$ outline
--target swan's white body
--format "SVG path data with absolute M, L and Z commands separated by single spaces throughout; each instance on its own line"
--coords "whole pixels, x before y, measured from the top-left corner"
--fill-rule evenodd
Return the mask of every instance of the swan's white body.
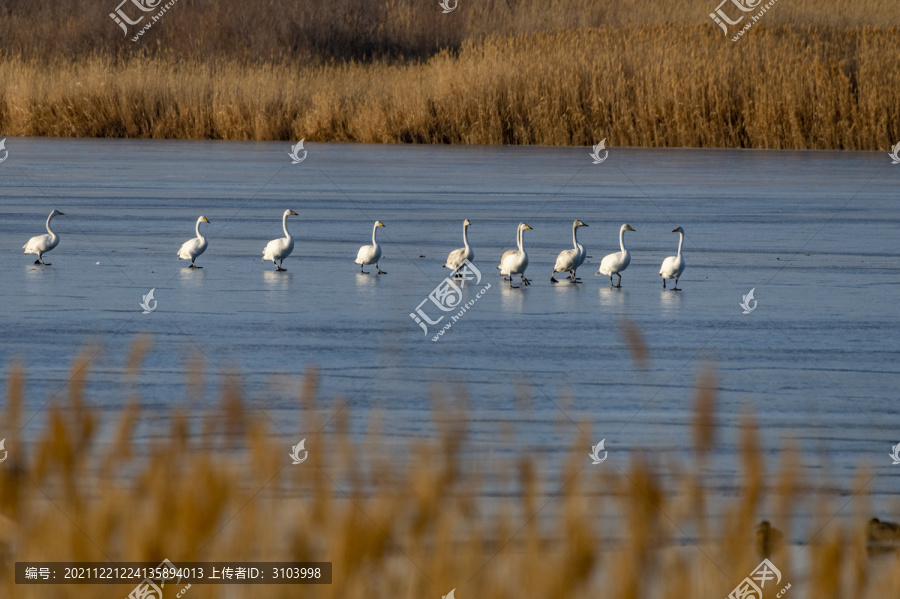
M 201 235 L 199 227 L 201 223 L 209 223 L 205 216 L 200 216 L 197 221 L 195 227 L 196 237 L 185 242 L 182 245 L 177 254 L 179 260 L 191 260 L 191 268 L 203 268 L 195 266 L 194 261 L 197 257 L 204 253 L 208 246 L 207 240 Z
M 263 261 L 272 261 L 273 265 L 277 260 L 276 271 L 287 270 L 282 267 L 283 259 L 289 256 L 292 252 L 294 245 L 293 239 L 288 230 L 286 224 L 287 216 L 298 214 L 292 210 L 288 209 L 283 213 L 283 230 L 285 234 L 284 238 L 275 239 L 269 242 L 263 251 Z
M 659 273 L 663 280 L 663 287 L 665 290 L 666 284 L 666 279 L 674 279 L 675 283 L 673 290 L 677 290 L 677 282 L 681 275 L 685 271 L 686 264 L 682 254 L 682 248 L 684 237 L 684 231 L 682 227 L 678 227 L 672 232 L 679 232 L 680 236 L 677 255 L 668 257 L 662 263 Z
M 575 220 L 573 224 L 572 235 L 573 233 L 573 249 L 565 250 L 559 253 L 553 270 L 551 274 L 551 283 L 557 283 L 553 275 L 558 272 L 568 272 L 570 276 L 567 278 L 574 283 L 580 282 L 576 275 L 576 270 L 584 262 L 586 255 L 585 249 L 577 240 L 577 228 L 582 226 L 587 227 L 588 225 L 579 220 Z
M 360 265 L 361 274 L 369 274 L 363 270 L 365 265 L 375 264 L 378 274 L 387 274 L 378 267 L 378 262 L 381 256 L 381 248 L 377 242 L 376 237 L 377 228 L 386 226 L 379 221 L 376 221 L 373 227 L 372 238 L 372 245 L 365 245 L 360 248 L 356 259 L 354 263 Z
M 33 254 L 37 255 L 38 259 L 34 264 L 50 265 L 43 262 L 42 255 L 54 249 L 59 243 L 59 236 L 50 229 L 50 221 L 56 215 L 65 215 L 58 210 L 53 210 L 48 217 L 46 224 L 47 234 L 32 237 L 23 247 L 24 251 L 24 255 Z
M 533 229 L 525 223 L 520 223 L 517 228 L 517 243 L 518 249 L 510 250 L 506 251 L 501 257 L 500 263 L 498 267 L 500 274 L 509 279 L 510 287 L 518 288 L 512 285 L 512 276 L 516 274 L 520 275 L 523 282 L 526 286 L 530 284 L 530 280 L 525 278 L 524 273 L 528 265 L 528 257 L 523 246 L 523 238 L 524 230 Z
M 618 284 L 614 287 L 621 287 L 621 273 L 629 266 L 631 257 L 624 243 L 624 235 L 625 231 L 635 231 L 629 224 L 623 224 L 620 228 L 619 238 L 620 244 L 620 252 L 609 254 L 602 259 L 597 275 L 606 275 L 610 277 L 610 284 L 613 288 L 613 275 L 618 275 Z
M 469 245 L 467 238 L 467 229 L 471 222 L 467 218 L 463 224 L 463 235 L 464 247 L 454 250 L 450 252 L 444 267 L 453 270 L 458 276 L 458 270 L 466 260 L 472 262 L 474 259 L 474 252 Z

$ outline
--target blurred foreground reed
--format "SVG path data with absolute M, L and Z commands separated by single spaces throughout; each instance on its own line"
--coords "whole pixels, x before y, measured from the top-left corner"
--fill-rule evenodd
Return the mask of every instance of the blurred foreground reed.
M 757 521 L 764 517 L 788 532 L 794 514 L 831 499 L 809 492 L 800 479 L 796 453 L 787 448 L 776 471 L 767 473 L 752 417 L 741 426 L 740 489 L 734 498 L 715 498 L 703 469 L 716 442 L 715 378 L 710 371 L 699 378 L 695 399 L 693 463 L 665 477 L 637 451 L 628 465 L 613 455 L 601 466 L 587 466 L 588 435 L 574 434 L 568 456 L 549 466 L 565 484 L 552 489 L 540 474 L 541 453 L 526 448 L 514 459 L 466 460 L 466 415 L 456 402 L 434 401 L 436 438 L 411 442 L 400 451 L 407 459 L 382 448 L 375 416 L 366 435 L 350 434 L 347 409 L 336 412 L 319 409 L 314 371 L 307 374 L 298 405 L 310 459 L 298 466 L 290 466 L 287 441 L 272 436 L 271 426 L 233 385 L 225 385 L 220 407 L 196 419 L 185 409 L 172 410 L 166 436 L 138 449 L 131 439 L 143 415 L 134 383 L 146 345 L 138 341 L 127 366 L 123 405 L 113 437 L 99 443 L 100 417 L 82 394 L 90 363 L 83 357 L 73 365 L 67 405 L 50 405 L 43 433 L 35 441 L 22 441 L 24 371 L 17 364 L 10 368 L 0 433 L 12 455 L 0 467 L 0 596 L 17 598 L 125 597 L 134 585 L 18 587 L 12 582 L 13 561 L 210 561 L 214 560 L 333 561 L 335 582 L 329 586 L 191 586 L 189 597 L 308 597 L 437 599 L 454 587 L 457 599 L 724 597 L 759 564 L 760 542 L 791 586 L 788 597 L 829 597 L 882 598 L 900 596 L 900 561 L 895 550 L 874 558 L 866 548 L 867 501 L 857 496 L 854 525 L 817 520 L 803 538 L 812 538 L 799 557 L 775 536 L 753 536 Z M 519 492 L 487 496 L 485 488 L 501 478 L 511 478 Z M 725 518 L 711 519 L 709 507 L 712 500 L 727 502 Z M 620 530 L 604 530 L 600 513 L 620 521 Z M 798 558 L 807 563 L 808 576 L 797 574 Z

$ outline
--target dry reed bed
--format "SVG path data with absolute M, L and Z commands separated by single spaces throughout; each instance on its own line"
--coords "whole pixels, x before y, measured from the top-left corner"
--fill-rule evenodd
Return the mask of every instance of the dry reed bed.
M 322 64 L 331 61 L 405 60 L 426 58 L 442 48 L 458 48 L 465 41 L 477 40 L 486 35 L 512 35 L 606 27 L 672 26 L 677 27 L 702 25 L 725 40 L 708 15 L 721 0 L 670 0 L 663 4 L 641 0 L 461 0 L 457 9 L 449 15 L 442 14 L 435 0 L 308 0 L 291 4 L 274 0 L 256 0 L 251 3 L 234 0 L 180 0 L 139 43 L 131 43 L 108 16 L 121 0 L 75 0 L 40 2 L 29 0 L 5 0 L 0 5 L 0 52 L 57 65 L 81 61 L 94 55 L 123 62 L 135 57 L 157 57 L 173 63 L 186 59 L 196 62 L 237 61 L 260 63 Z M 793 0 L 776 4 L 765 16 L 764 26 L 827 27 L 838 29 L 893 26 L 900 22 L 900 5 L 894 0 L 858 0 L 824 5 L 818 0 Z M 128 2 L 123 9 L 133 18 L 139 12 Z
M 410 443 L 407 460 L 394 461 L 380 449 L 377 423 L 366 436 L 350 435 L 346 410 L 337 413 L 333 433 L 320 434 L 325 418 L 317 407 L 315 373 L 307 376 L 298 407 L 313 451 L 302 466 L 288 466 L 285 442 L 272 436 L 252 405 L 246 405 L 238 388 L 225 384 L 220 408 L 203 416 L 200 430 L 190 430 L 186 410 L 172 411 L 170 433 L 147 453 L 137 453 L 130 438 L 142 416 L 135 382 L 146 343 L 138 341 L 127 364 L 122 413 L 111 443 L 97 444 L 99 417 L 82 395 L 91 360 L 80 357 L 73 366 L 67 406 L 51 405 L 43 435 L 35 443 L 21 443 L 24 372 L 18 365 L 10 369 L 1 430 L 13 455 L 0 467 L 0 595 L 20 599 L 125 596 L 133 585 L 22 587 L 12 584 L 12 563 L 17 560 L 94 561 L 209 561 L 214 560 L 333 561 L 334 585 L 303 587 L 303 597 L 357 599 L 440 597 L 455 586 L 459 599 L 530 599 L 723 597 L 757 565 L 752 530 L 762 512 L 788 530 L 792 514 L 833 500 L 801 490 L 796 453 L 787 449 L 777 472 L 767 474 L 752 418 L 742 426 L 740 492 L 731 499 L 721 528 L 707 517 L 705 508 L 713 499 L 703 466 L 715 444 L 715 379 L 701 377 L 695 398 L 694 463 L 677 471 L 675 485 L 667 490 L 646 460 L 585 468 L 588 439 L 579 434 L 568 457 L 554 465 L 566 483 L 557 493 L 537 474 L 540 452 L 480 465 L 458 460 L 465 448 L 465 413 L 453 403 L 436 401 L 436 439 Z M 873 560 L 867 556 L 863 531 L 868 512 L 864 491 L 869 474 L 860 471 L 855 502 L 858 525 L 849 529 L 836 521 L 815 521 L 802 559 L 810 561 L 810 577 L 795 575 L 795 555 L 779 546 L 772 557 L 792 587 L 789 597 L 895 598 L 900 592 L 900 558 L 895 554 Z M 189 597 L 296 597 L 296 586 L 192 586 Z M 514 478 L 522 493 L 487 501 L 480 493 L 490 477 Z M 624 529 L 618 543 L 598 525 L 600 512 L 616 514 Z M 701 539 L 699 546 L 678 549 L 672 541 L 691 532 Z M 819 513 L 837 513 L 836 503 Z
M 96 58 L 65 66 L 7 57 L 0 62 L 0 129 L 4 135 L 289 140 L 407 143 L 590 145 L 605 137 L 610 146 L 698 147 L 883 150 L 900 139 L 900 73 L 896 60 L 900 29 L 756 28 L 736 46 L 711 27 L 675 28 L 661 26 L 623 29 L 605 27 L 586 31 L 496 36 L 463 43 L 458 52 L 445 51 L 422 62 L 398 64 L 384 62 L 297 66 L 235 62 L 173 62 L 160 58 L 124 61 Z

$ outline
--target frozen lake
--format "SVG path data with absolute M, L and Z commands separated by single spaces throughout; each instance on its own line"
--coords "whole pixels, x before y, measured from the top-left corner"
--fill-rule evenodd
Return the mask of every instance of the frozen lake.
M 307 143 L 308 158 L 293 166 L 285 143 L 28 139 L 8 138 L 9 159 L 0 166 L 0 268 L 1 382 L 13 357 L 26 363 L 28 434 L 40 430 L 47 401 L 64 401 L 72 360 L 89 340 L 99 351 L 87 396 L 98 408 L 115 414 L 123 401 L 121 368 L 136 333 L 151 333 L 154 342 L 140 379 L 146 409 L 142 438 L 166 433 L 154 416 L 170 406 L 215 404 L 222 373 L 236 370 L 252 408 L 262 410 L 285 442 L 321 433 L 305 429 L 297 402 L 299 379 L 309 365 L 321 368 L 321 396 L 331 414 L 344 405 L 361 432 L 372 409 L 384 412 L 383 443 L 432 434 L 431 396 L 437 385 L 462 383 L 469 398 L 470 437 L 480 459 L 501 453 L 549 457 L 570 449 L 580 430 L 605 443 L 612 463 L 624 468 L 631 452 L 644 450 L 657 465 L 690 457 L 693 387 L 704 362 L 716 363 L 720 390 L 718 443 L 713 467 L 720 472 L 723 491 L 735 486 L 737 423 L 744 412 L 756 413 L 770 470 L 775 468 L 785 438 L 799 445 L 812 484 L 833 478 L 846 494 L 860 462 L 874 466 L 869 489 L 885 507 L 900 490 L 900 466 L 891 467 L 890 447 L 900 441 L 899 204 L 900 170 L 882 153 L 611 149 L 608 160 L 594 166 L 585 148 L 376 146 Z M 463 289 L 466 302 L 490 282 L 490 289 L 435 343 L 409 316 L 448 273 L 441 267 L 449 251 L 461 246 L 461 223 L 466 217 L 482 280 Z M 499 255 L 515 245 L 515 227 L 522 220 L 534 228 L 524 234 L 532 286 L 510 290 L 496 274 Z M 584 284 L 549 284 L 556 253 L 571 246 L 571 224 L 576 217 L 589 225 L 578 233 L 590 256 L 579 272 Z M 594 273 L 603 255 L 617 250 L 619 225 L 627 222 L 637 230 L 625 236 L 633 257 L 619 290 Z M 52 222 L 62 241 L 40 268 L 21 249 L 55 207 L 66 213 Z M 266 241 L 281 236 L 281 213 L 289 208 L 300 213 L 288 221 L 296 246 L 282 273 L 260 259 Z M 385 276 L 363 276 L 352 262 L 378 219 L 387 225 L 379 231 Z M 664 291 L 656 271 L 677 246 L 676 225 L 685 228 L 683 291 Z M 209 248 L 192 271 L 174 255 L 202 213 Z M 650 353 L 646 369 L 636 368 L 619 329 L 626 320 L 640 328 Z M 186 365 L 196 356 L 205 361 L 207 385 L 202 399 L 187 403 Z M 752 287 L 759 305 L 748 315 L 738 305 Z M 145 315 L 138 303 L 152 287 L 158 305 Z M 434 319 L 441 313 L 429 302 L 423 307 Z

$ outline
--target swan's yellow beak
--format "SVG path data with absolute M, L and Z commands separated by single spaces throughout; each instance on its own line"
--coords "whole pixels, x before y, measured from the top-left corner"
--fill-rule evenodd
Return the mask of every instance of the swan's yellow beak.
M 635 231 L 635 229 L 633 229 L 629 224 L 627 227 L 628 232 L 629 231 Z
M 673 232 L 679 232 L 679 228 L 677 228 L 672 231 Z
M 59 211 L 57 211 L 57 214 L 60 215 L 66 215 L 63 212 Z
M 376 223 L 376 227 L 377 226 L 385 227 L 387 225 L 384 225 L 381 221 L 377 221 Z
M 291 210 L 290 209 L 290 214 L 293 215 L 298 215 L 295 211 Z
M 530 230 L 533 228 L 531 227 L 526 224 L 525 227 L 525 229 Z
M 211 223 L 210 222 L 205 216 L 203 219 L 203 222 L 207 223 Z

